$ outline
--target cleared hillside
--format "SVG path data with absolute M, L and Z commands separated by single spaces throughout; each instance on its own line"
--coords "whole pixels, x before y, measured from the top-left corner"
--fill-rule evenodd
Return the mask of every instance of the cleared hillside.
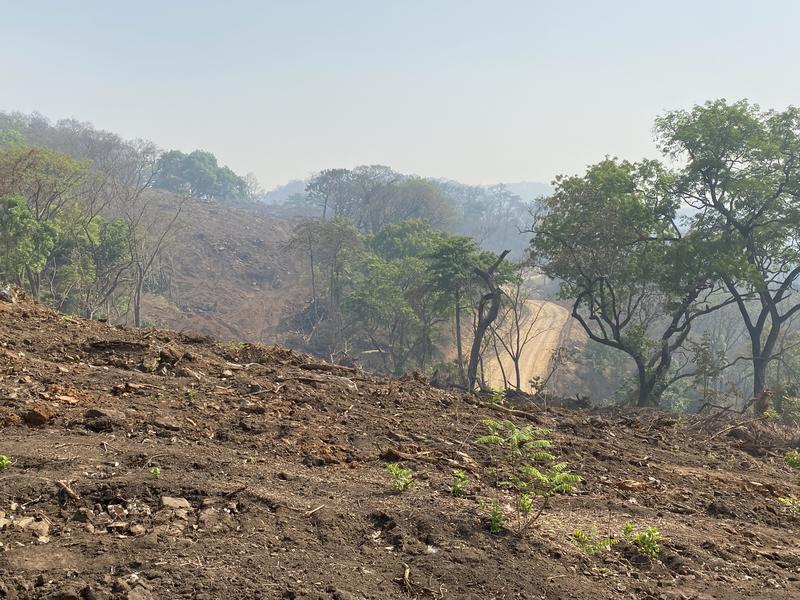
M 67 317 L 24 299 L 15 304 L 0 303 L 0 452 L 11 459 L 0 478 L 0 598 L 84 598 L 310 598 L 321 599 L 456 598 L 796 598 L 800 592 L 800 546 L 797 541 L 797 519 L 782 508 L 777 497 L 800 493 L 797 479 L 781 461 L 790 440 L 776 430 L 748 423 L 735 427 L 657 413 L 584 413 L 490 406 L 473 397 L 447 394 L 411 377 L 393 380 L 325 363 L 279 347 L 237 346 L 164 330 L 135 330 Z M 552 428 L 553 451 L 585 478 L 576 493 L 559 496 L 525 537 L 489 533 L 482 501 L 504 494 L 491 485 L 491 455 L 474 441 L 486 416 Z M 656 560 L 648 561 L 624 544 L 592 556 L 580 551 L 568 538 L 576 527 L 618 537 L 628 520 L 638 529 L 656 526 L 663 536 Z M 392 493 L 385 467 L 396 460 L 413 471 L 413 485 L 403 494 Z M 458 464 L 470 477 L 464 497 L 451 496 L 452 470 Z

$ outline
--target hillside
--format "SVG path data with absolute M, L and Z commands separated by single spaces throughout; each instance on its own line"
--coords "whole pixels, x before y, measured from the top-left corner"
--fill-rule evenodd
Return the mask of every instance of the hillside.
M 165 272 L 166 283 L 163 289 L 146 297 L 142 318 L 149 324 L 212 335 L 222 338 L 262 342 L 280 340 L 278 330 L 281 321 L 296 310 L 297 299 L 307 296 L 290 254 L 282 250 L 291 234 L 291 225 L 285 221 L 253 213 L 214 202 L 189 199 L 182 212 L 164 256 L 158 266 Z M 168 215 L 170 204 L 176 201 L 174 195 L 162 194 L 159 210 Z
M 796 598 L 800 593 L 798 519 L 784 511 L 776 498 L 800 493 L 796 478 L 781 461 L 789 441 L 779 431 L 750 423 L 734 428 L 693 417 L 680 420 L 663 413 L 586 413 L 492 406 L 472 396 L 456 396 L 430 387 L 413 377 L 388 379 L 325 363 L 278 347 L 225 344 L 203 337 L 162 330 L 134 330 L 61 315 L 21 297 L 16 303 L 0 302 L 0 452 L 11 459 L 0 477 L 0 598 L 130 598 L 304 598 L 329 599 L 448 598 Z M 475 443 L 481 418 L 499 416 L 552 429 L 553 451 L 585 478 L 575 494 L 558 496 L 526 536 L 489 533 L 480 500 L 503 494 L 491 486 L 490 453 Z M 663 536 L 657 560 L 650 562 L 623 543 L 592 556 L 581 552 L 568 538 L 575 527 L 617 536 L 628 520 L 638 529 L 656 526 Z M 404 494 L 391 493 L 385 463 L 398 460 L 412 471 L 415 481 Z M 467 470 L 470 480 L 464 498 L 450 495 L 453 466 Z

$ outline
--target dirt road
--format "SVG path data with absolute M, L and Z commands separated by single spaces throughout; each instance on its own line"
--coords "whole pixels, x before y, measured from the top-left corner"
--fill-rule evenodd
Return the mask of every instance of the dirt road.
M 529 340 L 523 347 L 520 363 L 521 384 L 523 391 L 529 391 L 528 381 L 533 377 L 547 375 L 552 355 L 570 322 L 570 312 L 565 308 L 549 301 L 529 300 L 526 304 L 528 312 L 527 319 L 536 319 L 531 328 L 528 320 L 523 327 L 522 339 L 526 337 L 525 331 L 531 331 L 527 336 Z M 505 388 L 503 373 L 512 386 L 516 383 L 514 365 L 510 355 L 499 346 L 501 360 L 498 361 L 493 351 L 487 365 L 487 382 L 493 388 Z M 507 334 L 507 328 L 501 332 Z

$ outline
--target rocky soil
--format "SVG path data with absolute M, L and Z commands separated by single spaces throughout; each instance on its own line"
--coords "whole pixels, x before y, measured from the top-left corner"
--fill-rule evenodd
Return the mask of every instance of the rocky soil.
M 797 442 L 793 434 L 737 415 L 737 421 L 648 413 L 572 412 L 529 405 L 501 406 L 431 388 L 419 377 L 389 379 L 326 363 L 277 347 L 232 344 L 163 330 L 135 330 L 63 316 L 21 297 L 16 303 L 0 302 L 0 453 L 11 461 L 0 473 L 0 598 L 118 599 L 193 598 L 423 599 L 800 598 L 800 545 L 797 540 L 798 520 L 777 499 L 800 492 L 797 475 L 782 463 L 783 453 Z M 553 451 L 585 478 L 576 493 L 559 496 L 527 535 L 490 534 L 481 500 L 506 499 L 491 483 L 490 454 L 474 442 L 488 416 L 552 429 Z M 650 561 L 625 542 L 590 556 L 570 541 L 576 527 L 618 537 L 626 521 L 638 528 L 657 527 L 662 537 L 658 558 Z M 397 460 L 414 472 L 410 489 L 393 494 L 385 464 Z M 459 466 L 469 473 L 466 495 L 452 497 L 452 470 Z

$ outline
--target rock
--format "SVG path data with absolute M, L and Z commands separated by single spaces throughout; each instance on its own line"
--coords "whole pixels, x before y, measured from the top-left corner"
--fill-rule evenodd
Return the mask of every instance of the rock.
M 87 586 L 82 588 L 80 592 L 80 598 L 83 600 L 103 600 L 108 597 L 106 593 L 95 589 L 91 586 Z
M 50 524 L 43 520 L 38 521 L 33 521 L 35 522 L 25 528 L 35 534 L 39 538 L 45 538 L 49 535 Z
M 14 523 L 16 527 L 22 529 L 26 529 L 32 525 L 35 521 L 34 517 L 24 517 L 17 519 Z
M 159 352 L 159 357 L 161 362 L 173 365 L 177 363 L 181 359 L 182 355 L 179 350 L 174 346 L 169 344 L 163 348 Z
M 56 414 L 55 410 L 50 406 L 41 402 L 36 402 L 23 416 L 23 420 L 30 426 L 39 426 L 43 425 L 52 419 Z
M 190 377 L 195 379 L 199 381 L 201 378 L 200 374 L 186 367 L 178 366 L 173 369 L 174 374 L 179 377 Z
M 160 500 L 162 508 L 192 510 L 191 504 L 184 498 L 180 497 L 176 497 L 162 496 Z
M 72 515 L 72 520 L 81 523 L 91 523 L 93 520 L 95 515 L 91 510 L 85 507 L 81 507 Z
M 16 600 L 18 596 L 15 589 L 11 588 L 0 579 L 0 599 L 7 600 Z
M 17 299 L 16 294 L 11 286 L 5 285 L 0 287 L 0 301 L 11 303 L 16 303 Z
M 229 369 L 224 369 L 221 374 L 222 378 L 233 378 L 234 376 L 234 372 Z
M 130 526 L 129 531 L 130 534 L 137 537 L 145 534 L 146 530 L 144 526 L 140 524 L 137 524 Z
M 65 588 L 60 590 L 59 590 L 48 596 L 47 595 L 48 600 L 80 600 L 80 597 L 77 591 L 71 588 Z
M 139 586 L 128 592 L 127 596 L 127 600 L 155 600 L 155 596 L 149 591 L 143 587 Z
M 171 431 L 179 431 L 182 427 L 175 421 L 167 418 L 161 417 L 153 420 L 152 422 L 155 426 Z
M 119 594 L 125 593 L 130 591 L 131 589 L 130 585 L 126 582 L 124 578 L 118 578 L 113 582 L 112 589 L 113 592 Z

